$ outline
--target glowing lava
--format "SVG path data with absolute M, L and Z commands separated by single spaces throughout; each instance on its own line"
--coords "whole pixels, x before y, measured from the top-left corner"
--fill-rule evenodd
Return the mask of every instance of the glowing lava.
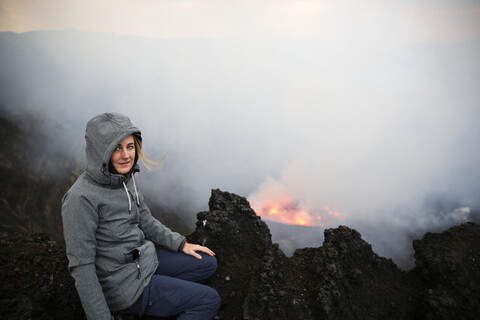
M 318 212 L 309 209 L 303 202 L 293 201 L 288 197 L 285 197 L 279 201 L 266 201 L 261 205 L 254 209 L 257 213 L 261 217 L 271 221 L 287 224 L 310 226 L 326 226 L 332 224 L 336 218 L 343 219 L 338 211 L 331 210 L 329 206 L 324 206 L 322 211 Z

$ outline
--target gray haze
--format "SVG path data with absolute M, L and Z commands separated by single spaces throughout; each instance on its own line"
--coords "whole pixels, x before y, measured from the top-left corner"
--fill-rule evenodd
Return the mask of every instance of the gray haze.
M 433 45 L 355 42 L 339 44 L 294 40 L 152 39 L 68 30 L 17 34 L 0 32 L 0 103 L 6 108 L 20 112 L 33 112 L 64 124 L 68 134 L 46 141 L 46 146 L 66 150 L 83 157 L 85 123 L 91 117 L 101 112 L 118 111 L 127 114 L 142 131 L 146 150 L 156 159 L 165 157 L 165 163 L 159 172 L 142 171 L 143 189 L 151 201 L 182 213 L 184 219 L 193 228 L 196 213 L 206 209 L 211 189 L 218 188 L 254 199 L 280 189 L 315 212 L 327 205 L 341 213 L 342 219 L 332 220 L 330 227 L 343 224 L 358 230 L 380 255 L 393 258 L 399 264 L 408 266 L 412 251 L 411 240 L 420 237 L 426 231 L 439 231 L 460 222 L 475 219 L 480 203 L 480 42 Z M 324 226 L 293 234 L 286 229 L 272 225 L 273 240 L 279 242 L 288 255 L 297 247 L 322 245 Z

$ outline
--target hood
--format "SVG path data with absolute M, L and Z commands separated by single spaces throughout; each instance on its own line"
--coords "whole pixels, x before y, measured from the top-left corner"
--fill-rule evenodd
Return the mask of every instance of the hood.
M 101 114 L 93 118 L 87 123 L 85 136 L 86 142 L 86 152 L 87 166 L 86 171 L 97 183 L 118 186 L 122 185 L 125 178 L 122 174 L 115 174 L 110 172 L 110 159 L 113 152 L 120 142 L 128 136 L 134 134 L 141 139 L 141 133 L 139 129 L 133 125 L 128 117 L 120 113 L 113 112 Z M 132 170 L 138 170 L 138 165 L 135 163 Z

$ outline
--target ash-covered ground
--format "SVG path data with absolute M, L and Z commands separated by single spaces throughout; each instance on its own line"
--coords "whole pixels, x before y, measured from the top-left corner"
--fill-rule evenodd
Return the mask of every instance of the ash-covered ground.
M 222 297 L 222 305 L 216 319 L 427 319 L 476 319 L 480 302 L 480 225 L 470 222 L 455 226 L 441 233 L 426 233 L 423 238 L 413 242 L 416 262 L 414 268 L 407 271 L 399 269 L 392 260 L 378 256 L 356 230 L 343 226 L 325 230 L 323 246 L 316 248 L 297 249 L 292 257 L 287 257 L 271 239 L 269 228 L 254 212 L 245 198 L 218 190 L 212 190 L 208 211 L 198 213 L 197 229 L 188 236 L 189 241 L 206 244 L 217 253 L 218 271 L 207 284 L 215 288 Z M 73 282 L 68 272 L 64 246 L 50 239 L 47 233 L 17 233 L 0 235 L 0 275 L 2 286 L 0 297 L 0 319 L 85 319 Z

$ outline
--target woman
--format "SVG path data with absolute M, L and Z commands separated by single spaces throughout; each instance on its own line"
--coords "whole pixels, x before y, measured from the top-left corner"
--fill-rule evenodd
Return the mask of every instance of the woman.
M 215 290 L 199 283 L 211 277 L 216 270 L 216 260 L 212 251 L 207 247 L 188 243 L 184 236 L 170 230 L 152 216 L 136 184 L 134 176 L 140 170 L 136 160 L 145 160 L 141 151 L 141 133 L 126 116 L 119 113 L 105 113 L 95 117 L 87 123 L 85 136 L 87 167 L 63 198 L 62 203 L 62 217 L 69 271 L 72 275 L 88 320 L 109 320 L 114 318 L 111 314 L 128 314 L 160 316 L 179 315 L 178 319 L 212 319 L 220 308 L 220 298 Z M 157 248 L 153 241 L 162 248 Z

